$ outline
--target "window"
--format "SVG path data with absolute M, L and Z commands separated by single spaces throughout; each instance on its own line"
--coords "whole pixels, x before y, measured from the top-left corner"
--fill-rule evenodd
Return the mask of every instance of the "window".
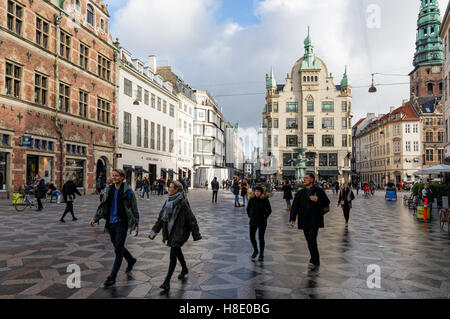
M 342 135 L 342 147 L 348 147 L 348 136 L 346 135 Z
M 407 152 L 411 152 L 411 143 L 412 142 L 408 141 L 405 143 L 406 149 Z
M 97 109 L 97 120 L 104 123 L 109 124 L 110 122 L 110 102 L 107 101 L 101 98 L 98 98 Z
M 88 24 L 91 24 L 89 25 L 94 26 L 94 7 L 93 9 L 92 5 L 88 4 L 87 7 L 87 20 Z
M 443 141 L 444 143 L 444 132 L 438 132 L 438 142 L 442 143 Z
M 70 88 L 69 86 L 62 83 L 60 83 L 59 88 L 59 105 L 60 111 L 65 112 L 69 112 L 70 104 Z
M 428 95 L 433 95 L 434 87 L 435 86 L 431 83 L 428 83 L 427 87 L 428 91 Z
M 287 118 L 286 121 L 286 129 L 297 129 L 298 127 L 298 122 L 297 118 Z
M 328 166 L 328 154 L 324 153 L 319 153 L 319 166 L 324 167 Z
M 45 76 L 41 76 L 43 75 L 36 74 L 35 77 L 35 103 L 43 105 L 47 105 L 47 94 L 48 78 Z
M 101 30 L 104 31 L 105 31 L 105 23 L 103 19 L 100 19 Z
M 322 128 L 325 129 L 334 129 L 334 118 L 323 118 L 322 121 Z
M 129 80 L 125 78 L 124 79 L 124 94 L 130 97 L 132 97 L 132 82 Z
M 405 133 L 407 133 L 407 134 L 411 132 L 411 129 L 410 124 L 405 124 Z
M 436 120 L 437 124 L 435 125 L 439 126 L 443 126 L 444 122 L 443 124 L 443 118 L 439 118 L 437 119 Z
M 272 103 L 268 103 L 268 108 L 267 112 L 270 113 L 272 112 Z
M 413 146 L 414 144 L 414 151 L 417 152 L 419 151 L 419 142 L 418 141 L 414 141 Z
M 157 124 L 157 150 L 160 151 L 161 149 L 161 125 L 159 124 Z
M 20 35 L 21 34 L 22 26 L 23 7 L 14 1 L 8 1 L 7 25 L 9 30 L 16 33 Z
M 283 153 L 283 166 L 291 166 L 293 165 L 292 160 L 292 153 Z
M 314 118 L 307 118 L 307 128 L 310 129 L 314 129 Z
M 49 35 L 48 37 L 49 29 L 49 23 L 39 17 L 36 17 L 36 43 L 42 47 L 46 49 L 47 49 L 48 45 L 48 41 Z
M 174 131 L 173 129 L 169 129 L 169 152 L 171 153 L 173 152 L 174 144 Z M 187 155 L 186 153 L 187 145 L 186 147 L 186 142 L 184 143 L 185 151 L 185 155 Z
M 342 120 L 342 127 L 343 129 L 347 129 L 348 127 L 348 122 L 347 118 L 343 117 Z
M 10 62 L 6 62 L 5 86 L 6 91 L 6 95 L 13 96 L 17 98 L 21 97 L 20 96 L 21 79 L 22 67 Z
M 323 135 L 322 138 L 322 146 L 325 147 L 334 147 L 334 136 L 332 135 Z
M 79 92 L 79 113 L 78 115 L 86 118 L 88 114 L 87 112 L 88 106 L 88 93 L 81 90 Z
M 158 100 L 157 106 L 157 110 L 160 111 L 161 111 L 161 98 L 158 97 L 157 102 Z
M 175 106 L 171 104 L 170 105 L 169 114 L 171 117 L 175 117 L 174 114 L 175 110 Z
M 310 147 L 314 147 L 314 135 L 307 135 L 307 146 Z
M 156 107 L 156 97 L 152 92 L 151 97 L 151 107 L 154 108 Z
M 323 101 L 322 104 L 322 112 L 334 112 L 334 102 L 330 101 Z
M 433 132 L 426 132 L 426 142 L 433 142 Z
M 272 136 L 270 135 L 268 135 L 267 141 L 268 141 L 267 145 L 269 148 L 272 147 Z
M 149 93 L 146 89 L 144 92 L 144 103 L 145 105 L 149 105 Z
M 343 101 L 342 104 L 342 112 L 346 113 L 348 110 L 347 106 L 347 102 L 345 101 Z
M 139 117 L 137 117 L 137 141 L 136 145 L 139 147 L 143 146 L 142 145 L 142 119 Z
M 296 102 L 287 102 L 286 105 L 286 112 L 294 112 L 294 113 L 298 112 L 298 103 Z
M 297 147 L 298 145 L 298 136 L 294 135 L 287 135 L 286 138 L 286 146 L 289 147 Z
M 202 125 L 194 125 L 194 135 L 202 135 L 203 131 L 202 133 Z
M 400 141 L 395 141 L 394 144 L 394 153 L 400 153 L 401 151 Z
M 189 134 L 192 135 L 192 125 L 193 124 L 189 123 Z
M 67 33 L 65 31 L 61 30 L 60 33 L 60 55 L 64 58 L 68 60 L 70 60 L 71 39 L 71 36 Z
M 110 80 L 111 66 L 111 61 L 107 58 L 100 54 L 98 56 L 98 76 L 103 79 L 108 81 Z M 141 93 L 141 98 L 139 101 L 143 100 L 142 99 L 142 91 Z
M 212 141 L 209 140 L 199 139 L 197 141 L 197 151 L 200 152 L 212 152 Z
M 274 138 L 273 143 L 273 147 L 278 147 L 278 135 L 274 135 L 273 138 Z
M 278 102 L 274 102 L 273 105 L 273 111 L 274 113 L 278 113 Z
M 336 153 L 330 153 L 329 155 L 328 153 L 329 162 L 329 166 L 333 167 L 337 166 L 337 164 L 338 154 Z
M 136 100 L 140 102 L 142 101 L 142 96 L 143 90 L 142 92 L 142 87 L 138 86 L 137 87 L 137 93 Z
M 307 101 L 307 112 L 314 112 L 314 101 Z
M 399 125 L 395 125 L 394 130 L 394 135 L 400 135 L 400 126 Z
M 145 119 L 144 122 L 144 148 L 148 148 L 149 146 L 149 141 L 148 137 L 149 133 L 148 128 L 148 120 Z
M 279 120 L 278 118 L 274 118 L 273 121 L 273 128 L 278 129 L 279 127 Z
M 438 149 L 438 161 L 441 163 L 443 163 L 443 159 L 444 151 L 443 149 Z
M 124 144 L 132 145 L 131 144 L 131 114 L 127 112 L 124 112 Z
M 432 126 L 433 124 L 433 119 L 431 118 L 426 118 L 425 121 L 425 125 L 428 126 Z
M 268 128 L 271 129 L 272 127 L 272 119 L 269 118 L 268 121 Z
M 426 161 L 433 161 L 434 159 L 434 150 L 432 149 L 427 149 L 426 152 Z
M 150 145 L 151 149 L 155 150 L 155 123 L 153 122 L 151 122 L 150 133 L 151 137 L 150 142 L 151 144 Z
M 167 101 L 164 100 L 163 103 L 163 113 L 166 114 L 167 112 Z
M 82 43 L 80 43 L 80 65 L 82 69 L 87 70 L 88 70 L 89 51 L 89 50 L 88 46 L 87 46 Z
M 418 124 L 413 124 L 413 133 L 418 133 Z

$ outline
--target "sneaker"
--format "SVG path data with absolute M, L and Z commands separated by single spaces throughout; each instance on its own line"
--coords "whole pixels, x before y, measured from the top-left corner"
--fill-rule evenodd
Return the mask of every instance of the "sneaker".
M 165 290 L 163 291 L 168 291 L 170 290 L 170 286 L 169 282 L 165 281 L 160 287 L 160 289 Z
M 253 259 L 255 259 L 257 256 L 259 252 L 258 251 L 254 251 L 254 252 L 251 257 Z
M 135 265 L 137 261 L 138 260 L 134 258 L 128 265 L 126 269 L 126 273 L 128 273 L 132 271 L 134 265 Z
M 104 283 L 105 288 L 106 287 L 109 287 L 115 284 L 115 279 L 111 277 L 108 277 Z
M 62 219 L 58 220 L 62 223 L 64 223 L 66 222 Z
M 178 279 L 184 279 L 185 276 L 189 273 L 188 269 L 182 269 L 181 273 L 179 274 Z

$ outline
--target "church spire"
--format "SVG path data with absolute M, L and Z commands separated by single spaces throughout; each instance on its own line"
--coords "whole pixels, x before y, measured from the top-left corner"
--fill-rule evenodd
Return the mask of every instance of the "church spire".
M 439 32 L 441 20 L 439 5 L 437 0 L 421 0 L 421 7 L 418 19 L 418 24 L 416 46 L 416 50 L 413 63 L 414 67 L 418 67 L 428 65 L 441 65 L 443 62 L 443 41 L 439 36 Z
M 310 33 L 310 28 L 308 25 L 308 34 L 305 40 L 304 41 L 304 46 L 305 50 L 304 59 L 302 63 L 301 68 L 302 70 L 307 69 L 311 70 L 315 69 L 319 69 L 318 63 L 315 59 L 314 51 L 314 47 L 312 43 L 312 39 Z
M 271 67 L 271 70 L 270 75 L 266 80 L 266 88 L 276 88 L 277 86 L 274 74 L 273 67 Z
M 345 67 L 345 72 L 343 76 L 343 79 L 341 81 L 341 87 L 346 87 L 350 85 L 349 82 L 347 72 L 347 64 Z

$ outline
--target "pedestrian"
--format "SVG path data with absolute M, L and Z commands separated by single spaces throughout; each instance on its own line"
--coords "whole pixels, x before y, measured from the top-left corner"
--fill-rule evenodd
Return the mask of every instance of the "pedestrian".
M 348 224 L 349 218 L 349 214 L 352 207 L 352 202 L 355 198 L 353 191 L 349 188 L 349 184 L 348 183 L 344 183 L 344 187 L 340 190 L 338 202 L 338 207 L 339 205 L 342 207 L 344 216 L 346 223 L 346 227 Z
M 361 184 L 357 183 L 356 186 L 357 195 L 359 195 L 360 185 Z
M 150 184 L 150 183 L 147 177 L 144 177 L 143 181 L 142 182 L 142 188 L 143 190 L 142 195 L 142 199 L 146 198 L 145 197 L 145 194 L 147 194 L 147 200 L 149 200 Z
M 245 180 L 243 180 L 241 184 L 241 195 L 243 199 L 243 206 L 244 208 L 247 200 L 247 204 L 248 202 L 249 187 L 247 181 Z
M 287 206 L 286 210 L 290 211 L 291 209 L 291 200 L 293 199 L 292 192 L 292 187 L 290 183 L 286 180 L 285 179 L 282 189 L 284 193 L 283 198 L 285 201 Z
M 298 229 L 303 229 L 304 235 L 308 245 L 309 252 L 311 257 L 309 267 L 314 269 L 320 266 L 320 258 L 317 244 L 318 228 L 324 228 L 324 219 L 323 215 L 328 211 L 330 202 L 324 190 L 314 184 L 315 180 L 315 175 L 312 173 L 307 173 L 304 178 L 304 184 L 305 188 L 299 190 L 296 194 L 292 205 L 290 217 L 290 223 L 293 228 L 298 215 Z
M 76 222 L 77 219 L 74 214 L 73 203 L 76 197 L 75 193 L 76 194 L 80 196 L 82 196 L 80 192 L 78 190 L 73 181 L 71 175 L 63 186 L 63 198 L 66 203 L 66 208 L 61 218 L 60 217 L 60 222 L 65 223 L 64 219 L 66 215 L 70 212 L 72 216 L 72 220 Z
M 259 254 L 258 261 L 263 261 L 264 259 L 265 240 L 264 237 L 267 226 L 267 220 L 271 213 L 272 212 L 271 207 L 269 200 L 269 194 L 264 192 L 261 186 L 256 187 L 254 192 L 251 193 L 249 201 L 247 207 L 247 213 L 250 220 L 249 223 L 250 238 L 254 251 L 251 257 L 253 260 Z M 257 246 L 256 237 L 256 233 L 258 230 L 259 244 L 259 251 Z
M 142 189 L 142 179 L 139 175 L 136 180 L 135 187 L 135 191 L 139 194 Z
M 205 181 L 205 183 L 204 186 L 205 184 L 205 189 L 208 190 L 208 181 Z
M 38 205 L 38 207 L 37 211 L 42 211 L 43 209 L 42 201 L 41 200 L 46 197 L 47 189 L 47 187 L 44 179 L 42 178 L 41 178 L 40 174 L 36 174 L 35 179 L 34 187 L 35 193 L 35 197 L 37 201 Z
M 114 186 L 110 187 L 109 191 L 104 198 L 90 224 L 91 227 L 102 218 L 106 220 L 105 228 L 109 231 L 111 240 L 114 246 L 115 254 L 115 261 L 111 273 L 103 284 L 107 287 L 114 285 L 116 280 L 117 275 L 122 263 L 124 257 L 128 263 L 126 270 L 127 273 L 132 271 L 133 267 L 137 261 L 125 247 L 125 243 L 127 235 L 128 229 L 134 230 L 133 235 L 137 236 L 139 232 L 139 214 L 137 206 L 136 197 L 130 185 L 125 180 L 125 174 L 123 170 L 115 169 L 112 174 Z
M 57 190 L 57 189 L 53 181 L 52 181 L 48 184 L 47 189 L 48 189 L 47 194 L 51 196 L 50 201 L 51 203 L 53 197 L 56 197 L 56 201 L 59 205 L 60 201 L 60 198 L 61 192 Z
M 335 190 L 336 196 L 339 192 L 340 188 L 339 182 L 336 181 L 335 184 Z
M 100 172 L 96 180 L 96 189 L 99 196 L 101 192 L 104 188 L 104 181 L 103 172 Z
M 428 183 L 426 183 L 422 191 L 422 198 L 425 203 L 425 199 L 428 199 L 428 203 L 429 205 L 431 204 L 431 200 L 432 192 L 430 188 Z
M 162 209 L 149 237 L 152 241 L 162 229 L 163 242 L 167 244 L 170 248 L 170 262 L 168 272 L 164 282 L 160 287 L 165 291 L 170 291 L 170 281 L 176 266 L 177 258 L 183 269 L 177 278 L 182 279 L 188 274 L 188 269 L 181 248 L 188 239 L 191 233 L 195 242 L 202 238 L 200 233 L 197 221 L 191 209 L 188 201 L 184 195 L 182 186 L 179 182 L 175 181 L 169 185 L 169 196 Z
M 158 194 L 159 196 L 163 195 L 163 190 L 165 182 L 165 181 L 161 176 L 160 179 L 158 181 Z
M 217 181 L 217 177 L 214 177 L 214 179 L 211 183 L 212 191 L 213 191 L 212 200 L 213 203 L 217 203 L 217 198 L 218 192 L 220 188 L 219 182 Z
M 239 194 L 240 190 L 239 181 L 236 177 L 233 182 L 232 189 L 232 191 L 235 196 L 235 200 L 234 207 L 241 207 L 240 203 L 239 202 Z

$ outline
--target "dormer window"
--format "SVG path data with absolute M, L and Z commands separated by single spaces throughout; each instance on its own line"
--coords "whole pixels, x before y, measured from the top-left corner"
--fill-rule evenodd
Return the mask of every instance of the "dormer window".
M 92 5 L 88 4 L 87 7 L 87 20 L 88 24 L 91 24 L 89 25 L 94 26 L 94 7 L 93 9 Z

